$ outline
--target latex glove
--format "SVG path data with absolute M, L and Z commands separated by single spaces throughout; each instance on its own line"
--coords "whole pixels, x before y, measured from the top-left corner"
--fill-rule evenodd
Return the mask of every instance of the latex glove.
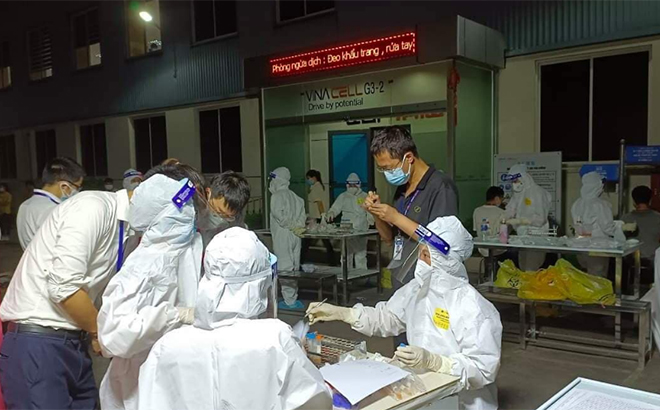
M 506 221 L 506 223 L 509 225 L 516 226 L 521 224 L 521 220 L 517 218 L 511 218 Z
M 319 307 L 320 302 L 312 302 L 305 313 L 309 316 L 310 325 L 320 322 L 333 321 L 342 321 L 351 325 L 355 323 L 357 319 L 353 309 L 352 308 L 340 307 L 325 303 Z
M 527 218 L 520 218 L 520 220 L 519 224 L 522 225 L 531 225 L 531 220 Z
M 423 348 L 415 346 L 400 346 L 395 353 L 395 358 L 405 365 L 412 368 L 422 369 L 449 374 L 454 361 L 444 356 L 432 353 Z
M 325 220 L 330 223 L 332 223 L 335 217 L 336 216 L 332 213 L 328 212 L 325 216 Z
M 194 314 L 195 308 L 191 307 L 177 307 L 178 313 L 179 322 L 185 324 L 193 324 L 194 322 Z
M 637 229 L 637 223 L 633 223 L 635 222 L 631 223 L 624 223 L 622 226 L 622 230 L 625 232 L 635 232 Z
M 292 233 L 297 236 L 302 238 L 304 235 L 306 231 L 306 228 L 302 227 L 297 227 L 292 229 L 291 228 Z

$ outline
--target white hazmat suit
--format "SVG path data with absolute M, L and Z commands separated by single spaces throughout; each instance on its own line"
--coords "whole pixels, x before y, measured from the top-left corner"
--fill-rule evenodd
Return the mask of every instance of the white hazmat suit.
M 552 198 L 546 190 L 535 183 L 532 177 L 527 171 L 527 167 L 523 164 L 518 164 L 511 167 L 508 174 L 512 177 L 517 177 L 513 184 L 514 193 L 506 208 L 505 215 L 509 223 L 516 231 L 520 235 L 527 235 L 531 227 L 543 229 L 547 230 L 549 227 L 548 216 Z M 546 252 L 522 251 L 519 254 L 520 269 L 527 271 L 535 271 L 539 269 L 545 260 Z
M 432 267 L 420 259 L 417 263 L 414 279 L 400 289 L 386 302 L 380 302 L 374 307 L 368 307 L 358 304 L 351 308 L 342 308 L 324 304 L 317 308 L 315 303 L 309 306 L 313 322 L 327 320 L 342 320 L 351 324 L 353 329 L 368 336 L 390 337 L 406 332 L 410 347 L 397 350 L 397 356 L 410 356 L 409 362 L 434 363 L 438 365 L 422 367 L 459 377 L 458 392 L 460 409 L 473 410 L 497 409 L 497 391 L 495 381 L 500 365 L 502 328 L 499 314 L 495 307 L 469 284 L 467 272 L 462 262 L 472 254 L 472 237 L 455 216 L 439 218 L 429 224 L 427 228 L 446 241 L 451 247 L 449 255 L 445 256 L 429 245 Z
M 304 201 L 289 189 L 291 175 L 287 168 L 282 167 L 274 170 L 271 174 L 271 179 L 269 189 L 271 193 L 270 208 L 270 227 L 273 239 L 273 250 L 278 259 L 278 271 L 294 271 L 299 269 L 301 248 L 301 239 L 292 232 L 305 227 L 306 218 Z M 297 284 L 295 280 L 280 280 L 284 300 L 287 305 L 292 305 L 296 302 L 298 297 Z
M 288 325 L 276 319 L 257 319 L 267 308 L 272 276 L 268 250 L 253 233 L 238 227 L 221 232 L 211 242 L 206 250 L 204 263 L 205 275 L 200 284 L 194 326 L 185 326 L 168 333 L 156 343 L 140 371 L 139 390 L 139 410 L 241 410 L 264 409 L 282 410 L 305 409 L 332 409 L 332 399 L 320 373 L 308 359 Z
M 361 189 L 361 180 L 357 174 L 351 173 L 347 179 L 347 189 L 344 193 L 340 194 L 328 211 L 327 216 L 332 219 L 341 213 L 342 217 L 341 222 L 344 223 L 350 222 L 354 230 L 360 232 L 368 230 L 369 226 L 374 224 L 374 220 L 373 216 L 361 207 L 368 195 Z M 347 240 L 347 251 L 348 269 L 354 268 L 367 270 L 367 238 L 351 238 Z
M 582 180 L 581 197 L 574 202 L 571 211 L 572 217 L 577 236 L 589 236 L 595 239 L 600 238 L 609 238 L 615 235 L 618 228 L 613 219 L 613 215 L 610 203 L 600 197 L 603 191 L 602 176 L 596 172 L 591 172 L 583 175 Z M 609 258 L 594 257 L 583 255 L 577 255 L 581 266 L 587 270 L 589 274 L 606 277 L 609 263 Z
M 146 358 L 151 347 L 162 335 L 186 321 L 192 322 L 192 307 L 179 308 L 178 294 L 190 294 L 193 289 L 196 293 L 201 266 L 200 259 L 192 255 L 192 249 L 201 249 L 201 238 L 194 229 L 195 210 L 191 199 L 180 209 L 174 205 L 173 199 L 188 180 L 176 181 L 158 173 L 141 184 L 134 191 L 129 210 L 129 224 L 135 230 L 143 233 L 140 243 L 127 259 L 120 271 L 110 281 L 103 295 L 103 302 L 98 317 L 99 340 L 104 356 L 113 358 L 100 387 L 101 406 L 104 410 L 137 408 L 138 378 L 139 368 Z

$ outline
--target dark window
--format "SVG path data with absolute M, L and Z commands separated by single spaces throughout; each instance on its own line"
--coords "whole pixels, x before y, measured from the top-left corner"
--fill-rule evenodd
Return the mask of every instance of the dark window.
M 627 145 L 647 145 L 648 109 L 648 80 L 649 54 L 645 52 L 611 56 L 594 59 L 593 100 L 593 116 L 592 161 L 619 159 L 620 140 L 625 139 Z M 625 82 L 621 79 L 625 72 Z
M 80 136 L 82 152 L 82 164 L 87 175 L 96 177 L 108 175 L 107 152 L 106 144 L 105 123 L 80 126 Z
M 94 9 L 75 15 L 72 20 L 73 39 L 74 41 L 73 46 L 75 58 L 76 69 L 81 69 L 101 64 L 101 54 L 100 37 L 98 13 L 98 9 Z
M 165 116 L 158 116 L 156 117 L 144 118 L 134 120 L 135 143 L 136 155 L 136 164 L 139 171 L 146 173 L 150 168 L 168 158 L 167 142 L 166 121 Z
M 590 64 L 589 59 L 571 62 L 541 66 L 541 150 L 545 152 L 554 151 L 563 151 L 563 161 L 589 161 L 589 100 Z
M 335 5 L 335 1 L 321 0 L 278 0 L 278 16 L 279 22 L 283 22 L 301 18 L 334 9 Z
M 5 41 L 0 43 L 0 89 L 8 88 L 11 84 L 11 66 L 10 53 L 9 42 Z
M 648 52 L 637 52 L 541 66 L 541 151 L 562 151 L 564 161 L 596 161 L 617 160 L 619 156 L 619 140 L 625 139 L 627 145 L 647 145 L 648 117 L 648 73 L 649 56 Z M 626 81 L 621 81 L 621 73 L 625 73 Z
M 229 170 L 240 172 L 242 171 L 242 158 L 240 112 L 240 107 L 230 107 L 217 110 L 204 111 L 200 111 L 199 115 L 200 123 L 200 139 L 202 158 L 202 172 L 207 174 L 218 173 Z
M 56 131 L 52 129 L 51 130 L 35 131 L 35 140 L 37 159 L 37 168 L 39 175 L 44 168 L 47 162 L 57 156 Z
M 195 41 L 199 42 L 237 32 L 236 11 L 236 0 L 193 0 L 194 12 Z
M 162 49 L 161 33 L 160 22 L 161 24 L 159 0 L 152 0 L 148 1 L 142 0 L 125 0 L 125 6 L 128 46 L 128 53 L 129 57 L 135 57 L 158 51 Z M 151 19 L 151 21 L 146 21 L 140 17 L 140 13 L 146 13 Z
M 44 27 L 39 29 L 28 31 L 29 74 L 30 80 L 38 80 L 50 77 L 53 75 L 52 53 L 52 43 L 50 33 L 50 31 Z
M 16 159 L 15 140 L 14 135 L 8 135 L 4 136 L 0 136 L 0 178 L 5 179 L 13 179 L 17 177 L 16 164 Z

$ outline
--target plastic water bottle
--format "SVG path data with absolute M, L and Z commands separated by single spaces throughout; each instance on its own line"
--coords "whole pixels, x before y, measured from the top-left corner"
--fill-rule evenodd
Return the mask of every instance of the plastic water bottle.
M 486 218 L 483 218 L 481 224 L 480 228 L 481 234 L 481 240 L 484 241 L 485 241 L 487 236 L 488 230 L 488 222 Z

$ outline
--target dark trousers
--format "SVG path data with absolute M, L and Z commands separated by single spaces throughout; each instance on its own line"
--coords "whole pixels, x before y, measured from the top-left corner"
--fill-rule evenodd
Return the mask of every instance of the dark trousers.
M 4 236 L 8 236 L 11 234 L 12 224 L 12 215 L 10 214 L 0 214 L 0 230 L 2 231 L 2 235 Z
M 331 241 L 327 239 L 323 239 L 322 241 L 326 249 L 326 263 L 331 266 L 334 265 L 334 250 Z M 307 256 L 311 242 L 316 240 L 304 239 L 302 241 L 302 245 L 300 262 L 301 264 L 307 262 Z M 320 223 L 322 219 L 317 219 L 317 222 Z
M 92 370 L 92 363 L 87 350 L 87 343 L 77 339 L 72 339 L 40 334 L 6 332 L 0 354 L 0 383 L 8 410 L 39 409 L 68 410 L 87 409 L 92 410 L 96 409 L 98 393 Z

